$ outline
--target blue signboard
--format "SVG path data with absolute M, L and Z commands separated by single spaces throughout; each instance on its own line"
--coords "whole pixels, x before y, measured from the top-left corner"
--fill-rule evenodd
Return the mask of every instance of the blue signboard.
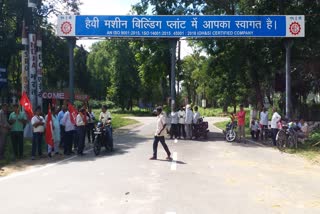
M 3 68 L 0 68 L 0 88 L 7 86 L 7 70 Z
M 160 37 L 169 38 L 190 37 L 194 38 L 217 37 L 304 37 L 304 16 L 300 15 L 284 16 L 194 16 L 87 16 L 81 15 L 77 16 L 65 15 L 59 17 L 57 32 L 58 36 L 95 37 L 149 37 L 153 38 Z

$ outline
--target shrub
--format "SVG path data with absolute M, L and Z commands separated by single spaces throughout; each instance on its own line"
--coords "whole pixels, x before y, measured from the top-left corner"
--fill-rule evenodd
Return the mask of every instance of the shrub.
M 107 105 L 108 109 L 112 109 L 115 108 L 115 103 L 114 103 L 111 101 L 96 100 L 92 99 L 93 100 L 89 100 L 89 106 L 93 108 L 91 109 L 100 109 L 103 105 Z M 83 102 L 78 100 L 74 102 L 75 106 L 78 107 L 83 105 Z

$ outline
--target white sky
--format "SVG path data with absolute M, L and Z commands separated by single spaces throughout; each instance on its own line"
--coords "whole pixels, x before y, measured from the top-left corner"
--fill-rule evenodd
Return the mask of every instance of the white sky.
M 80 7 L 80 14 L 83 15 L 128 15 L 131 9 L 131 5 L 133 5 L 141 1 L 137 0 L 81 0 L 82 4 L 83 3 Z M 192 54 L 192 52 L 191 48 L 187 46 L 186 40 L 182 40 L 181 43 L 181 58 L 185 57 L 184 56 Z M 92 44 L 99 40 L 78 40 L 77 42 L 78 46 L 82 44 L 87 50 L 89 50 Z

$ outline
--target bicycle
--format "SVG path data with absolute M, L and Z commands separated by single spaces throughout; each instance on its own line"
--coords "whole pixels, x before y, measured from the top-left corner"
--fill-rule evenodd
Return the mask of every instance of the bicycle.
M 277 148 L 281 151 L 283 151 L 288 148 L 292 149 L 293 148 L 297 149 L 298 140 L 298 136 L 296 131 L 295 131 L 294 127 L 289 127 L 286 125 L 282 125 L 282 127 L 278 132 L 276 138 L 276 142 Z

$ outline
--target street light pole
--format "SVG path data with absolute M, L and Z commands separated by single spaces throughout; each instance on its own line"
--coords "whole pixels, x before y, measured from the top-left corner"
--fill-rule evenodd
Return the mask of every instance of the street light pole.
M 174 111 L 175 105 L 175 81 L 175 76 L 176 58 L 176 53 L 177 41 L 176 39 L 172 39 L 171 41 L 170 39 L 171 53 L 171 111 Z
M 286 118 L 289 119 L 291 118 L 291 106 L 292 108 L 291 99 L 291 68 L 290 70 L 291 64 L 291 49 L 293 45 L 293 40 L 287 40 L 285 41 L 286 55 Z
M 74 37 L 70 37 L 68 38 L 69 56 L 69 85 L 70 101 L 73 105 L 74 101 L 75 94 L 74 91 L 74 50 L 76 42 L 76 38 Z
M 34 111 L 37 105 L 37 79 L 36 81 L 37 73 L 37 65 L 36 44 L 35 23 L 35 16 L 37 8 L 37 5 L 35 1 L 29 0 L 28 3 L 28 8 L 30 12 L 30 17 L 28 25 L 28 36 L 29 54 L 28 52 L 29 58 L 29 84 L 28 82 L 29 88 L 29 98 L 32 105 L 34 109 L 33 109 Z

